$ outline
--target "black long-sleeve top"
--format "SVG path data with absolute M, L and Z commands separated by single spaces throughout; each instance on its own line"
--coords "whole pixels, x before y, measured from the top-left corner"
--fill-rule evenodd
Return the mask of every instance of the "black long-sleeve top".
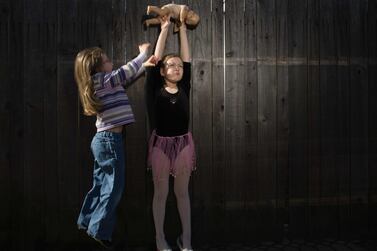
M 150 67 L 146 67 L 146 81 L 147 99 L 149 118 L 151 121 L 151 126 L 156 129 L 156 134 L 160 136 L 177 136 L 185 134 L 188 132 L 189 118 L 189 104 L 191 72 L 191 63 L 185 62 L 183 64 L 183 75 L 181 80 L 177 84 L 178 89 L 177 93 L 172 94 L 166 91 L 164 87 L 164 79 L 160 74 L 160 66 Z

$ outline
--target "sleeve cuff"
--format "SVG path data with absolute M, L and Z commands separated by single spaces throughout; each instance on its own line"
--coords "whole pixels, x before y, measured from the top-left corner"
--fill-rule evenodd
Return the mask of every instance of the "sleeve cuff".
M 141 52 L 137 57 L 137 59 L 141 61 L 142 62 L 144 62 L 147 58 L 147 54 L 145 52 Z

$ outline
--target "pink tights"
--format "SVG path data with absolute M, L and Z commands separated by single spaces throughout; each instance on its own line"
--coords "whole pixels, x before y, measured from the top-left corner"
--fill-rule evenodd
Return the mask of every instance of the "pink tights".
M 188 189 L 189 182 L 192 170 L 193 170 L 193 144 L 189 143 L 180 150 L 175 159 L 171 160 L 160 147 L 154 146 L 150 149 L 150 157 L 153 175 L 154 189 L 153 203 L 152 207 L 156 234 L 156 244 L 158 249 L 163 249 L 169 247 L 165 239 L 164 230 L 163 228 L 164 224 L 166 200 L 169 192 L 169 177 L 171 173 L 174 177 L 174 191 L 177 201 L 177 205 L 182 227 L 182 237 L 183 247 L 186 248 L 191 249 L 191 216 L 190 201 Z

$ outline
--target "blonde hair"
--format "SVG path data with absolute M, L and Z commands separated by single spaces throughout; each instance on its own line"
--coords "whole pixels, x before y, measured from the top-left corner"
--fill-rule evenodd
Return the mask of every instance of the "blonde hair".
M 95 97 L 93 84 L 92 77 L 97 72 L 99 68 L 102 64 L 102 56 L 106 53 L 100 48 L 96 47 L 92 47 L 83 50 L 78 53 L 75 60 L 74 72 L 75 80 L 77 84 L 79 92 L 81 103 L 83 107 L 84 113 L 86 116 L 96 115 L 101 107 L 99 100 Z

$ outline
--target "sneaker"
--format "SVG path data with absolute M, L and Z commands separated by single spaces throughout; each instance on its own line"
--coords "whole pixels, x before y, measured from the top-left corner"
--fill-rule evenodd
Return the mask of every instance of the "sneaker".
M 157 247 L 157 251 L 172 251 L 172 249 L 170 248 L 158 249 Z
M 183 246 L 182 237 L 180 236 L 178 237 L 177 238 L 177 244 L 178 248 L 182 251 L 193 251 L 193 249 L 191 249 L 183 248 Z
M 169 246 L 169 244 L 168 246 L 166 242 L 167 247 L 160 249 L 157 247 L 157 241 L 156 243 L 156 247 L 157 251 L 172 251 L 172 250 Z
M 77 224 L 78 229 L 81 230 L 85 230 L 86 231 L 87 230 L 87 226 L 79 224 Z
M 113 243 L 109 240 L 101 240 L 93 237 L 94 240 L 96 241 L 102 246 L 107 249 L 111 249 L 113 247 Z

